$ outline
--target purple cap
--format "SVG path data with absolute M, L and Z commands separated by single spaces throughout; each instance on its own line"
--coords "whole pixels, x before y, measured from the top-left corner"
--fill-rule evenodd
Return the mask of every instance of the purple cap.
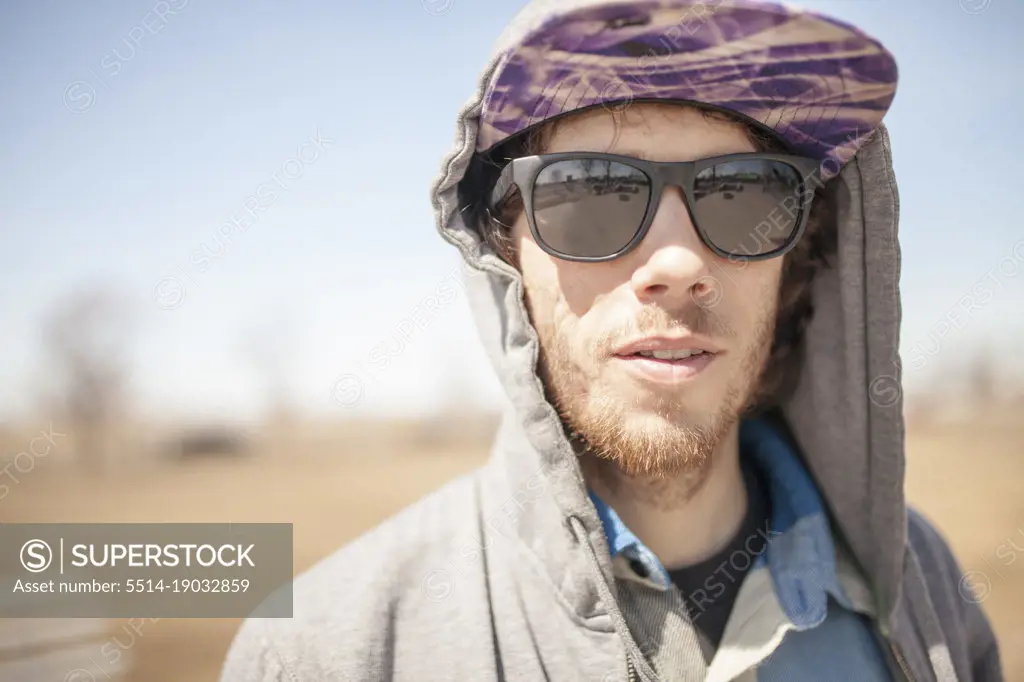
M 642 100 L 692 102 L 720 108 L 767 127 L 785 140 L 795 153 L 820 161 L 823 175 L 833 176 L 875 130 L 894 99 L 898 71 L 894 57 L 876 40 L 851 25 L 817 13 L 759 0 L 662 0 L 616 1 L 584 0 L 535 3 L 545 6 L 539 21 L 503 49 L 483 100 L 476 150 L 484 151 L 548 119 L 596 105 L 617 108 Z

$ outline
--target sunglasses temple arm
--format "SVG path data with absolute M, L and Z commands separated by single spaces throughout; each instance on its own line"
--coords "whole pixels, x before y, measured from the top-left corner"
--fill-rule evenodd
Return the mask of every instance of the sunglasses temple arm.
M 512 165 L 510 162 L 503 170 L 494 188 L 491 193 L 488 208 L 494 210 L 505 197 L 508 193 L 514 183 L 513 178 Z

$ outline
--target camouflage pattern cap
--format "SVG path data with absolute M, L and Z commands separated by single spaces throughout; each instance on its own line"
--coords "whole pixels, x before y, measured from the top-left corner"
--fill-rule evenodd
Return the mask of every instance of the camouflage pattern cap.
M 853 26 L 827 16 L 781 4 L 749 0 L 534 0 L 513 23 L 498 45 L 497 63 L 483 99 L 476 151 L 484 151 L 544 121 L 592 106 L 620 108 L 637 101 L 655 100 L 699 103 L 723 109 L 769 128 L 784 139 L 796 153 L 821 161 L 823 175 L 833 176 L 876 129 L 893 102 L 897 81 L 896 59 L 879 42 Z

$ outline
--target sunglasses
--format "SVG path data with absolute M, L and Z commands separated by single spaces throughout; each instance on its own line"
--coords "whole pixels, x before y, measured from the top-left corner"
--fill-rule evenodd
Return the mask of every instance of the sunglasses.
M 772 153 L 738 153 L 684 162 L 655 162 L 616 154 L 569 152 L 516 158 L 505 166 L 492 192 L 489 208 L 498 215 L 513 186 L 519 188 L 531 232 L 541 249 L 556 257 L 572 261 L 601 262 L 621 257 L 637 246 L 648 232 L 666 185 L 680 187 L 698 237 L 715 254 L 732 260 L 753 261 L 781 256 L 797 243 L 807 222 L 813 190 L 807 192 L 805 179 L 818 168 L 818 162 L 804 157 Z

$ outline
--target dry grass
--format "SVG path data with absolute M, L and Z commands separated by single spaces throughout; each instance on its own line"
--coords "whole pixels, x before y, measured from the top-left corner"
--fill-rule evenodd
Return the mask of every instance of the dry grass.
M 1024 681 L 1024 552 L 1012 547 L 1024 548 L 1024 422 L 1000 419 L 969 426 L 951 424 L 915 429 L 908 440 L 908 473 L 906 487 L 908 498 L 940 528 L 972 581 L 988 590 L 982 603 L 999 637 L 1006 680 Z
M 263 457 L 233 462 L 206 462 L 193 465 L 142 469 L 121 468 L 101 478 L 84 478 L 59 469 L 32 472 L 0 502 L 0 511 L 5 522 L 101 521 L 106 522 L 294 522 L 295 570 L 300 571 L 409 503 L 484 460 L 481 448 L 465 455 L 444 455 L 424 450 L 414 455 L 382 457 L 379 449 L 367 447 L 364 455 L 337 457 Z M 910 436 L 908 493 L 912 500 L 941 526 L 967 569 L 986 571 L 992 591 L 985 604 L 1001 638 L 1008 680 L 1024 678 L 1024 555 L 1011 565 L 997 562 L 996 549 L 1024 528 L 1024 457 L 1024 425 L 1013 424 L 1000 428 L 970 429 L 960 426 L 917 427 Z M 226 649 L 240 621 L 236 619 L 164 620 L 148 625 L 132 648 L 136 664 L 129 677 L 134 682 L 215 681 Z M 1024 529 L 1020 532 L 1017 545 L 1024 548 Z

